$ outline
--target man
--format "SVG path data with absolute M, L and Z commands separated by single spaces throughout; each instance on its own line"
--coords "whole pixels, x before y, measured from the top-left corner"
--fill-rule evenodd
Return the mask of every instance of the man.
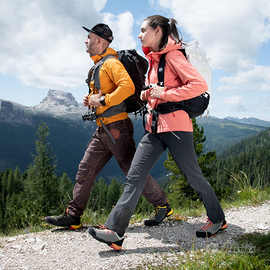
M 124 174 L 127 175 L 135 150 L 135 143 L 133 137 L 133 124 L 128 116 L 127 112 L 123 111 L 114 116 L 97 118 L 97 128 L 80 163 L 73 192 L 73 200 L 69 202 L 69 205 L 65 214 L 58 217 L 45 217 L 46 221 L 51 224 L 57 226 L 66 226 L 72 229 L 77 229 L 81 227 L 80 217 L 81 217 L 89 199 L 92 188 L 97 176 L 112 156 L 114 156 Z M 100 23 L 96 25 L 90 30 L 83 27 L 88 33 L 85 43 L 87 52 L 95 64 L 105 56 L 109 54 L 115 56 L 106 60 L 100 69 L 99 74 L 101 89 L 95 89 L 93 80 L 89 82 L 91 93 L 83 97 L 83 105 L 92 107 L 96 109 L 95 113 L 98 116 L 114 106 L 121 104 L 124 100 L 135 92 L 135 87 L 130 77 L 122 64 L 117 58 L 117 52 L 109 46 L 113 39 L 113 35 L 111 30 L 108 25 Z M 148 175 L 146 183 L 143 190 L 143 194 L 149 203 L 151 203 L 156 209 L 156 215 L 151 219 L 145 221 L 145 225 L 150 226 L 158 225 L 165 218 L 173 213 L 168 203 L 165 192 L 161 189 L 152 176 Z

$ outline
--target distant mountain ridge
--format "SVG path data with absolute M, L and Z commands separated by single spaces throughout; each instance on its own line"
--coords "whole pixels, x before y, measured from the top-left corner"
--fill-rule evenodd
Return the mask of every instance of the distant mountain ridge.
M 268 121 L 261 120 L 256 118 L 241 118 L 241 119 L 234 117 L 227 117 L 223 119 L 225 119 L 230 120 L 228 121 L 233 121 L 246 124 L 253 125 L 268 127 L 270 127 L 270 122 Z
M 76 120 L 81 119 L 81 115 L 86 113 L 87 109 L 82 103 L 78 103 L 72 93 L 62 91 L 58 90 L 49 90 L 46 97 L 37 105 L 33 106 L 26 106 L 10 101 L 6 101 L 0 98 L 0 106 L 2 101 L 12 103 L 14 110 L 17 110 L 31 112 L 37 114 L 48 114 L 52 116 L 61 117 L 68 119 Z M 262 127 L 270 127 L 270 122 L 262 120 L 255 118 L 242 118 L 242 119 L 235 117 L 228 117 L 221 119 L 239 123 L 250 125 L 254 125 Z M 209 116 L 208 118 L 204 117 L 198 117 L 196 122 L 200 123 L 204 119 L 209 119 L 209 118 L 221 120 L 217 118 Z
M 207 139 L 204 145 L 204 151 L 216 150 L 217 154 L 220 154 L 228 148 L 233 145 L 239 142 L 243 139 L 253 136 L 264 130 L 270 126 L 270 122 L 264 121 L 257 119 L 259 124 L 247 124 L 235 120 L 221 119 L 213 117 L 198 117 L 196 121 L 199 126 L 204 128 L 204 133 Z M 263 122 L 264 126 L 260 126 L 260 124 Z M 255 123 L 254 119 L 252 123 Z
M 81 115 L 85 113 L 87 109 L 82 103 L 78 103 L 73 95 L 70 93 L 58 90 L 49 90 L 46 97 L 37 105 L 28 107 L 11 101 L 7 101 L 0 99 L 0 102 L 8 103 L 8 102 L 12 103 L 14 111 L 18 110 L 27 112 L 31 114 L 36 114 L 40 115 L 45 114 L 50 115 L 54 117 L 60 117 L 73 120 L 81 119 Z
M 58 160 L 58 169 L 57 173 L 66 172 L 73 182 L 80 161 L 83 156 L 87 144 L 96 128 L 96 124 L 88 121 L 83 123 L 81 115 L 86 113 L 87 108 L 77 102 L 72 94 L 56 90 L 50 90 L 45 98 L 37 105 L 30 107 L 13 102 L 0 99 L 0 172 L 9 168 L 14 169 L 18 165 L 22 173 L 27 167 L 31 159 L 31 153 L 35 153 L 34 145 L 35 137 L 35 133 L 42 120 L 49 126 L 50 135 L 48 139 L 51 144 L 54 154 Z M 199 126 L 203 126 L 206 139 L 204 152 L 216 150 L 218 154 L 245 138 L 258 134 L 261 131 L 270 126 L 270 122 L 260 120 L 252 119 L 253 125 L 242 123 L 236 119 L 220 119 L 213 117 L 200 117 L 196 119 Z M 114 177 L 124 180 L 124 176 L 115 160 L 113 158 L 100 174 L 108 182 Z M 138 117 L 136 121 L 132 115 L 130 116 L 134 125 L 134 138 L 137 145 L 145 131 L 142 123 L 142 118 Z M 161 177 L 168 173 L 163 166 L 163 164 L 167 156 L 165 152 L 154 167 L 151 173 L 155 178 Z

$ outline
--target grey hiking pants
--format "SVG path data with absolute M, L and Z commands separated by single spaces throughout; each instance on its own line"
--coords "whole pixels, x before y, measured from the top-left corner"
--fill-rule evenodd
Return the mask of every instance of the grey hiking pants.
M 185 132 L 178 131 L 174 132 L 167 132 L 154 135 L 150 133 L 146 133 L 140 142 L 138 146 L 128 174 L 123 194 L 110 214 L 104 226 L 122 235 L 127 227 L 130 219 L 134 211 L 144 186 L 147 175 L 163 152 L 168 148 L 177 165 L 185 177 L 188 183 L 197 193 L 202 200 L 209 218 L 214 223 L 220 222 L 225 219 L 224 213 L 213 189 L 209 183 L 203 175 L 199 166 L 194 147 L 192 132 Z
M 128 119 L 117 121 L 106 125 L 116 142 L 114 145 L 108 134 L 103 127 L 98 127 L 93 136 L 85 152 L 84 156 L 79 165 L 79 168 L 76 177 L 76 182 L 73 191 L 73 200 L 69 202 L 68 210 L 70 214 L 78 217 L 82 215 L 90 196 L 91 191 L 97 176 L 109 160 L 114 156 L 124 174 L 127 175 L 131 163 L 135 152 L 135 143 L 133 137 L 133 126 L 132 122 L 128 117 Z M 166 204 L 167 198 L 165 193 L 156 182 L 151 175 L 148 175 L 144 188 L 142 192 L 148 202 L 154 206 L 158 206 Z

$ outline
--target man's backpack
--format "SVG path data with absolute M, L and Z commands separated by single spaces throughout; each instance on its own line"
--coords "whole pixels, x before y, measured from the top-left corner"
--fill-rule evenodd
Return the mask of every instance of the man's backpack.
M 135 111 L 135 114 L 144 110 L 146 102 L 140 99 L 140 92 L 144 89 L 145 83 L 145 75 L 148 69 L 148 61 L 137 53 L 136 50 L 123 50 L 117 52 L 118 58 L 122 63 L 127 71 L 133 82 L 135 86 L 135 93 L 119 104 L 111 107 L 102 113 L 97 115 L 96 112 L 96 107 L 89 108 L 88 114 L 81 117 L 84 121 L 86 120 L 95 121 L 99 119 L 102 126 L 111 138 L 114 145 L 116 142 L 114 138 L 102 121 L 101 118 L 105 117 L 106 118 L 125 112 L 130 113 Z M 90 87 L 90 81 L 94 81 L 94 88 L 100 89 L 101 88 L 99 76 L 99 72 L 101 67 L 106 60 L 115 56 L 109 54 L 105 56 L 94 66 L 90 70 L 88 74 L 86 81 L 89 87 L 89 94 L 91 90 Z
M 186 45 L 183 49 L 178 49 L 183 53 L 186 58 L 197 70 L 204 78 L 208 86 L 208 91 L 194 98 L 177 102 L 170 102 L 159 104 L 157 109 L 161 115 L 162 114 L 172 112 L 178 110 L 183 110 L 188 113 L 190 118 L 194 118 L 203 114 L 207 108 L 209 104 L 211 88 L 211 71 L 210 67 L 207 62 L 206 55 L 204 51 L 198 47 L 198 42 L 196 41 L 190 45 Z M 159 85 L 164 85 L 164 78 L 165 58 L 166 54 L 162 54 L 161 57 L 158 70 L 158 75 Z
M 135 86 L 135 93 L 124 101 L 126 105 L 126 112 L 129 113 L 135 112 L 136 113 L 143 109 L 146 103 L 146 102 L 141 100 L 140 97 L 141 92 L 144 88 L 145 84 L 145 75 L 148 69 L 148 61 L 137 53 L 135 49 L 131 50 L 122 50 L 117 52 L 118 58 L 124 66 L 132 80 Z M 101 88 L 99 77 L 99 71 L 103 63 L 109 58 L 115 57 L 112 55 L 107 55 L 101 59 L 95 66 L 93 71 L 91 80 L 94 80 L 94 85 L 97 89 Z

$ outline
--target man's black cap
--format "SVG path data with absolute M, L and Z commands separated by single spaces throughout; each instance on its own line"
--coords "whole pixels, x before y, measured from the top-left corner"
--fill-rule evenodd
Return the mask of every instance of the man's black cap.
M 104 39 L 110 43 L 113 41 L 113 35 L 112 31 L 107 24 L 100 23 L 96 25 L 91 29 L 89 29 L 83 26 L 81 27 L 84 29 L 88 32 L 91 32 L 95 34 Z

